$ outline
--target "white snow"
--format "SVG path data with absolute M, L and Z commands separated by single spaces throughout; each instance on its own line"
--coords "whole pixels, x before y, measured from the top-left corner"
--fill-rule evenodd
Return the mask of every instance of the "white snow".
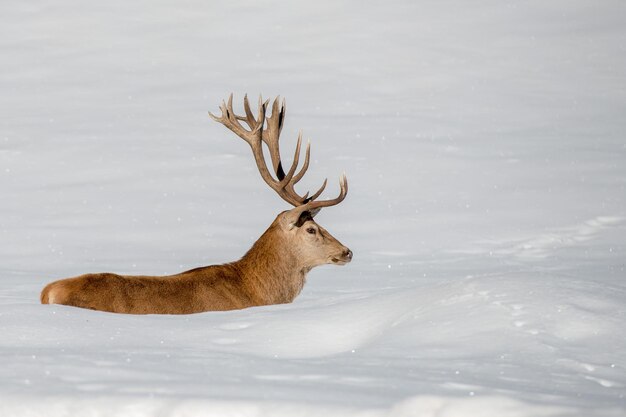
M 626 27 L 623 1 L 393 1 L 389 2 L 323 1 L 308 2 L 248 1 L 31 1 L 3 0 L 0 11 L 0 417 L 56 416 L 351 416 L 384 417 L 623 416 L 626 412 Z M 259 179 L 247 144 L 207 117 L 231 91 L 240 105 L 243 94 L 287 97 L 288 109 L 282 140 L 285 154 L 290 155 L 299 129 L 312 144 L 312 165 L 301 189 L 313 189 L 329 176 L 329 197 L 338 191 L 337 178 L 347 172 L 350 194 L 340 206 L 324 210 L 316 219 L 354 252 L 354 262 L 344 267 L 323 267 L 313 270 L 301 296 L 292 304 L 186 316 L 125 316 L 38 303 L 39 292 L 46 282 L 87 272 L 165 274 L 239 258 L 286 205 Z

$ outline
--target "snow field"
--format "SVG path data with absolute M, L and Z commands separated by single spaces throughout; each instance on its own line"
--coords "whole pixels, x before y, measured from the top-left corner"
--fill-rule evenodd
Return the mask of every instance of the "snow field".
M 216 4 L 193 0 L 86 3 L 73 0 L 21 2 L 10 0 L 0 4 L 0 111 L 0 416 L 412 416 L 622 416 L 626 411 L 625 256 L 626 238 L 626 126 L 624 5 L 620 1 L 480 2 L 334 2 L 294 3 L 234 1 Z M 329 176 L 328 196 L 336 193 L 338 175 L 347 172 L 351 192 L 340 206 L 320 212 L 319 222 L 354 252 L 354 261 L 346 267 L 321 267 L 312 271 L 302 295 L 292 304 L 180 317 L 115 315 L 38 303 L 39 290 L 52 279 L 99 271 L 135 274 L 167 274 L 240 257 L 284 207 L 258 176 L 247 146 L 207 117 L 231 91 L 239 104 L 244 94 L 285 95 L 289 106 L 282 140 L 285 155 L 291 154 L 299 128 L 312 143 L 312 164 L 301 190 L 316 188 Z

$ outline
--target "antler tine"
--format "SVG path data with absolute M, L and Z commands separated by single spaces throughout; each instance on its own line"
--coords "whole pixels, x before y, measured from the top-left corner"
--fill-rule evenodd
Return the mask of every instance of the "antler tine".
M 306 210 L 313 211 L 319 211 L 319 209 L 336 205 L 340 203 L 344 200 L 346 196 L 348 191 L 348 187 L 347 178 L 344 172 L 340 178 L 340 192 L 339 196 L 333 199 L 327 200 L 315 201 L 318 195 L 325 188 L 326 182 L 325 180 L 321 189 L 315 195 L 311 197 L 310 201 L 302 207 L 306 207 Z
M 293 181 L 292 182 L 294 185 L 298 183 L 302 178 L 306 172 L 309 166 L 310 158 L 310 141 L 307 141 L 307 146 L 305 152 L 305 159 L 302 167 L 298 173 L 293 177 Z M 299 136 L 299 138 L 302 134 L 300 131 Z
M 292 183 L 292 179 L 296 169 L 299 163 L 300 150 L 301 150 L 302 135 L 299 134 L 292 164 L 288 172 L 281 181 L 281 184 L 285 185 Z
M 255 134 L 258 139 L 259 143 L 259 147 L 262 140 L 262 139 L 264 128 L 266 113 L 266 108 L 267 102 L 263 103 L 259 106 L 259 107 L 256 127 L 253 129 L 252 133 Z
M 307 142 L 307 145 L 305 153 L 305 160 L 303 165 L 299 172 L 290 180 L 286 187 L 288 188 L 291 193 L 298 195 L 295 191 L 294 187 L 302 178 L 307 170 L 309 166 L 310 158 L 310 142 Z M 301 204 L 304 204 L 320 195 L 325 185 L 325 183 L 315 196 L 309 198 L 309 192 L 306 192 L 301 198 Z M 299 132 L 298 140 L 299 144 L 302 136 L 302 132 Z
M 269 103 L 269 99 L 264 102 L 262 100 L 262 96 L 259 96 L 259 105 L 257 120 L 257 124 L 254 130 L 253 129 L 253 133 L 258 134 L 256 133 L 261 132 L 261 140 L 263 139 L 263 135 L 262 135 L 266 117 L 267 104 Z
M 246 116 L 237 115 L 233 108 L 233 93 L 231 93 L 228 100 L 228 104 L 224 106 L 226 106 L 227 111 L 227 115 L 232 122 L 237 124 L 241 129 L 245 131 L 245 128 L 237 121 L 245 121 L 253 132 L 256 127 L 256 121 L 253 116 L 251 121 L 247 110 L 249 110 L 249 105 L 246 111 Z M 244 100 L 244 107 L 247 100 L 247 96 Z
M 222 114 L 219 117 L 209 112 L 209 116 L 214 120 L 223 124 L 251 145 L 251 139 L 249 135 L 249 131 L 242 127 L 232 109 L 232 93 L 229 99 L 228 104 L 223 100 L 220 109 Z
M 283 108 L 279 109 L 280 98 L 279 96 L 274 99 L 272 106 L 272 113 L 270 117 L 267 117 L 267 127 L 262 138 L 265 143 L 268 147 L 270 154 L 274 171 L 279 179 L 280 180 L 284 179 L 285 174 L 282 167 L 279 148 L 279 139 L 282 128 L 281 124 L 281 120 L 284 116 L 284 112 Z
M 250 128 L 250 129 L 254 130 L 256 126 L 257 122 L 250 108 L 247 93 L 244 97 L 244 110 L 246 114 L 245 120 Z
M 234 115 L 233 106 L 232 101 L 233 103 L 233 94 L 232 92 L 229 96 L 228 100 L 228 104 L 227 106 L 230 112 Z
M 315 200 L 318 196 L 319 197 L 326 187 L 327 185 L 327 179 L 325 179 L 322 185 L 318 190 L 318 191 L 311 196 L 308 200 L 309 201 Z
M 284 124 L 284 120 L 286 112 L 286 100 L 284 97 L 281 104 L 281 108 L 279 114 L 279 132 L 282 131 L 282 128 Z

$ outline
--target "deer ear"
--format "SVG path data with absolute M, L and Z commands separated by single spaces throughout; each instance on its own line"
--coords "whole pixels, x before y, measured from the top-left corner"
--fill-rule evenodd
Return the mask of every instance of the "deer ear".
M 314 218 L 321 210 L 321 206 L 320 208 L 316 208 L 308 211 L 310 214 L 311 218 Z
M 288 226 L 289 229 L 293 229 L 295 227 L 301 227 L 306 221 L 313 220 L 314 215 L 319 211 L 319 209 L 315 209 L 311 211 L 305 210 L 304 211 L 298 208 L 295 208 L 285 213 L 285 222 Z
M 294 226 L 299 227 L 300 227 L 307 221 L 313 220 L 314 214 L 310 211 L 303 211 L 300 215 Z

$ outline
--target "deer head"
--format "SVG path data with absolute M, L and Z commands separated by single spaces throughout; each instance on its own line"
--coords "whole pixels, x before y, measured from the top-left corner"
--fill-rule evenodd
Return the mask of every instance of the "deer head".
M 352 260 L 352 251 L 343 245 L 328 232 L 314 221 L 314 217 L 322 208 L 336 205 L 343 201 L 349 190 L 345 174 L 340 177 L 340 193 L 336 198 L 327 200 L 317 200 L 327 186 L 327 179 L 315 193 L 300 195 L 295 190 L 295 186 L 303 177 L 309 167 L 310 157 L 310 143 L 307 143 L 303 166 L 298 170 L 303 135 L 299 133 L 293 161 L 288 171 L 284 171 L 279 148 L 279 140 L 284 121 L 286 108 L 285 101 L 280 101 L 279 96 L 273 101 L 271 116 L 267 115 L 269 100 L 264 102 L 260 96 L 257 117 L 251 111 L 247 95 L 244 98 L 244 106 L 245 116 L 237 115 L 233 110 L 233 95 L 231 94 L 227 102 L 222 102 L 220 109 L 222 113 L 219 117 L 209 113 L 212 119 L 222 124 L 248 143 L 251 148 L 258 169 L 264 181 L 284 200 L 295 207 L 279 214 L 265 234 L 273 241 L 278 240 L 282 251 L 291 253 L 302 265 L 305 270 L 323 264 L 331 264 L 344 265 Z M 263 151 L 263 143 L 267 146 L 271 160 L 272 173 L 268 167 Z M 260 238 L 257 244 L 261 246 L 266 239 Z M 272 247 L 276 247 L 276 242 L 272 242 Z

